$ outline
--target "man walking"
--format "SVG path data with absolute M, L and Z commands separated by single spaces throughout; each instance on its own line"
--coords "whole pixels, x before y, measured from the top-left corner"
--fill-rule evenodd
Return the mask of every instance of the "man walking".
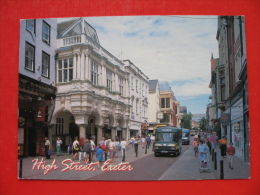
M 233 147 L 233 143 L 231 142 L 230 141 L 229 146 L 227 149 L 228 158 L 229 166 L 230 169 L 233 169 L 233 161 L 235 152 L 235 148 Z

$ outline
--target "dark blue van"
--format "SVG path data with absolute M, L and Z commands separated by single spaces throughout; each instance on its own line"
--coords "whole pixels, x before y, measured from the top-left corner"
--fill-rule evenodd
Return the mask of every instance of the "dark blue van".
M 190 143 L 190 130 L 188 129 L 182 129 L 182 144 L 185 145 L 185 144 L 189 145 Z

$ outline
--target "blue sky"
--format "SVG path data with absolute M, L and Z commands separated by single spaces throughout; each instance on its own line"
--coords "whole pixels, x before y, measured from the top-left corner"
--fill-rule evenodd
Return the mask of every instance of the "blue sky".
M 210 65 L 211 53 L 213 53 L 214 57 L 218 57 L 218 44 L 216 39 L 217 27 L 217 16 L 119 16 L 115 17 L 85 17 L 87 22 L 96 29 L 99 39 L 101 45 L 112 54 L 120 59 L 129 59 L 137 66 L 151 79 L 157 79 L 161 81 L 168 81 L 177 99 L 182 106 L 187 106 L 188 111 L 194 114 L 205 113 L 207 104 L 210 103 L 209 97 L 210 93 L 209 83 L 211 74 L 210 69 Z

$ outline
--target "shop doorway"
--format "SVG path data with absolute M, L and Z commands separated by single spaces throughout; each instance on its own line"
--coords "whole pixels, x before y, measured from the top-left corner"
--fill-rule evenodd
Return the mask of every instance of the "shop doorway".
M 36 133 L 36 129 L 32 127 L 29 127 L 28 130 L 28 155 L 31 156 L 36 156 L 36 139 L 37 135 Z

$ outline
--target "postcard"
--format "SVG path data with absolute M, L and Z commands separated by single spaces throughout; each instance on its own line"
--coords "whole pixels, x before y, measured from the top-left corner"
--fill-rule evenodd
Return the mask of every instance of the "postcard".
M 18 178 L 25 180 L 68 180 L 135 181 L 250 179 L 250 144 L 247 63 L 245 24 L 245 16 L 188 16 L 168 15 L 160 16 L 150 15 L 148 16 L 122 16 L 24 19 L 20 21 L 18 121 Z

